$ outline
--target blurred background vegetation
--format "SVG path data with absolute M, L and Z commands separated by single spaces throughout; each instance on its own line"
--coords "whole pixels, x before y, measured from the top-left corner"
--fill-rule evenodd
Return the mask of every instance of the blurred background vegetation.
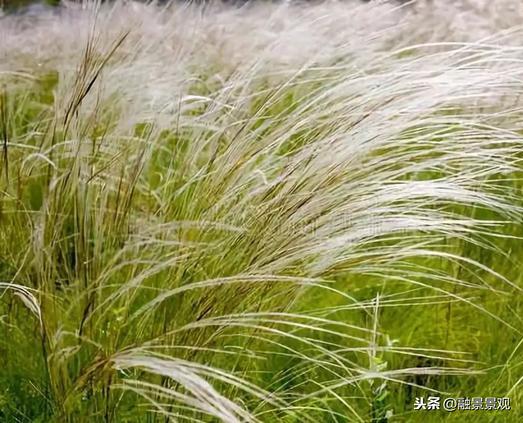
M 60 0 L 0 0 L 0 6 L 5 10 L 10 11 L 14 11 L 22 9 L 29 6 L 33 4 L 40 4 L 46 6 L 56 6 L 60 4 Z

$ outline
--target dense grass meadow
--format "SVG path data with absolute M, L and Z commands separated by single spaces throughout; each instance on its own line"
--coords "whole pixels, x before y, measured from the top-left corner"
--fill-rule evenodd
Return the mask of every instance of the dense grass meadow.
M 227 422 L 323 423 L 360 422 L 523 422 L 523 6 L 517 0 L 469 1 L 400 6 L 395 2 L 255 3 L 239 6 L 208 4 L 71 3 L 36 16 L 0 13 L 0 422 Z M 510 397 L 510 411 L 413 410 L 416 397 Z

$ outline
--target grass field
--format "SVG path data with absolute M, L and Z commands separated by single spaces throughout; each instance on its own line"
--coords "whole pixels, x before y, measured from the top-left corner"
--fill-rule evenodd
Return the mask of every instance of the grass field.
M 374 422 L 523 422 L 523 185 L 522 181 L 523 135 L 523 10 L 517 1 L 483 2 L 479 0 L 399 7 L 394 3 L 254 4 L 240 7 L 213 5 L 73 4 L 41 16 L 2 16 L 0 24 L 0 422 Z M 510 398 L 511 410 L 415 410 L 416 398 Z

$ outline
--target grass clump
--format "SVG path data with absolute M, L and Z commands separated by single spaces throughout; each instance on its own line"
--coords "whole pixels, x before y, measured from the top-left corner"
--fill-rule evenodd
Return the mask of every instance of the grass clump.
M 1 21 L 2 45 L 0 116 L 2 151 L 0 185 L 0 416 L 4 421 L 109 422 L 195 421 L 251 422 L 323 422 L 463 419 L 463 414 L 413 413 L 414 398 L 432 393 L 453 396 L 510 396 L 512 411 L 470 415 L 471 420 L 515 421 L 521 397 L 521 201 L 520 166 L 522 139 L 519 121 L 523 49 L 509 46 L 522 35 L 516 30 L 495 35 L 497 21 L 488 22 L 492 36 L 473 41 L 475 22 L 465 33 L 442 28 L 433 34 L 418 24 L 437 18 L 437 12 L 380 5 L 251 6 L 239 9 L 170 5 L 162 10 L 153 5 L 85 3 L 36 20 L 29 29 L 24 18 L 6 17 Z

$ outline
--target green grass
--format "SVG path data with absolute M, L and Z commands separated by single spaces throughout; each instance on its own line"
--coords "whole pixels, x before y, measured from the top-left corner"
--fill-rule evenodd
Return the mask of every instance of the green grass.
M 7 422 L 374 422 L 517 422 L 523 415 L 522 189 L 521 176 L 522 139 L 520 126 L 521 49 L 483 44 L 462 44 L 389 49 L 397 34 L 384 39 L 368 37 L 376 50 L 361 58 L 355 47 L 321 35 L 321 54 L 279 62 L 285 54 L 258 33 L 266 57 L 247 49 L 243 58 L 220 62 L 197 41 L 192 45 L 164 22 L 151 5 L 134 16 L 125 5 L 103 9 L 94 27 L 90 12 L 56 21 L 65 28 L 73 21 L 79 33 L 54 32 L 45 20 L 34 31 L 49 31 L 49 40 L 40 40 L 46 60 L 4 45 L 4 67 L 0 68 L 0 420 Z M 416 396 L 511 397 L 511 411 L 413 411 Z M 261 11 L 253 9 L 238 17 L 216 12 L 216 25 L 247 19 L 258 29 L 267 27 Z M 224 47 L 234 42 L 198 21 L 196 33 L 222 38 Z M 14 24 L 4 30 L 11 40 L 29 33 Z M 193 10 L 175 11 L 172 19 L 189 19 Z M 188 48 L 173 56 L 172 44 Z M 60 51 L 52 49 L 53 40 L 62 40 Z

